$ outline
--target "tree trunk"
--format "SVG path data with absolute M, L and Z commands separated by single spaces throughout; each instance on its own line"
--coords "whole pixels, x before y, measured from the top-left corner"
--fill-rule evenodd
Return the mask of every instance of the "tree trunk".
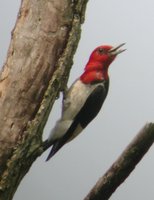
M 59 92 L 65 89 L 64 86 L 66 85 L 72 63 L 73 54 L 74 54 L 80 37 L 81 25 L 84 20 L 84 16 L 86 5 L 88 0 L 77 0 L 73 1 L 69 0 L 23 0 L 21 6 L 16 24 L 12 33 L 12 37 L 8 53 L 6 62 L 0 75 L 0 200 L 11 200 L 21 180 L 37 157 L 43 152 L 42 132 L 53 104 Z

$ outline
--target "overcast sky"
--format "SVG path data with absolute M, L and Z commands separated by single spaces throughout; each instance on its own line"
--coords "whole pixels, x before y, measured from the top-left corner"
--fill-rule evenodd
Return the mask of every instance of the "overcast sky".
M 93 49 L 99 45 L 106 44 L 115 45 L 126 42 L 127 51 L 119 55 L 115 61 L 111 66 L 109 71 L 110 77 L 110 86 L 108 96 L 99 115 L 86 129 L 82 134 L 70 143 L 66 145 L 47 163 L 45 161 L 48 152 L 45 152 L 33 165 L 29 172 L 23 180 L 14 197 L 14 200 L 43 200 L 82 200 L 101 175 L 106 171 L 145 123 L 154 120 L 154 28 L 154 0 L 136 0 L 132 1 L 114 0 L 107 1 L 97 0 L 90 0 L 87 7 L 86 18 L 84 25 L 82 27 L 82 35 L 74 60 L 74 65 L 72 69 L 69 81 L 69 85 L 81 74 L 90 54 Z M 110 199 L 113 200 L 154 200 L 154 178 L 153 173 L 154 165 L 153 146 L 147 154 L 129 177 L 117 190 Z M 6 54 L 10 39 L 10 34 L 15 22 L 17 13 L 20 5 L 20 0 L 6 0 L 0 2 L 0 27 L 1 31 L 0 38 L 0 63 L 3 64 Z M 59 101 L 55 104 L 54 108 L 44 132 L 44 137 L 46 138 L 55 121 L 59 118 L 61 102 Z

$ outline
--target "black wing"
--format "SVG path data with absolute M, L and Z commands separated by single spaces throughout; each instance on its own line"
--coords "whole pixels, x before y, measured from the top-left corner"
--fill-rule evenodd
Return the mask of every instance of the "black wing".
M 107 95 L 108 91 L 109 82 L 105 82 L 105 83 L 101 85 L 99 84 L 94 90 L 88 98 L 83 106 L 80 111 L 74 119 L 73 123 L 62 138 L 58 140 L 54 143 L 50 153 L 47 158 L 48 161 L 64 144 L 69 140 L 79 124 L 84 129 L 96 116 L 100 110 L 105 99 Z
M 79 124 L 84 128 L 94 119 L 100 110 L 105 99 L 108 91 L 108 88 L 104 87 L 104 85 L 98 85 L 89 97 L 80 111 L 77 116 L 76 116 L 74 121 L 78 121 Z

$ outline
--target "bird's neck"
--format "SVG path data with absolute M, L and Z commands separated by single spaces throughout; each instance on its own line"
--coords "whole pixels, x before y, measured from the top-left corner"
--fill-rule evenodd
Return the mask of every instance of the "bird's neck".
M 85 68 L 85 69 L 84 73 L 80 76 L 80 79 L 83 83 L 88 84 L 92 84 L 96 83 L 101 82 L 104 80 L 108 80 L 109 76 L 108 78 L 108 66 L 105 65 L 99 62 L 88 62 Z

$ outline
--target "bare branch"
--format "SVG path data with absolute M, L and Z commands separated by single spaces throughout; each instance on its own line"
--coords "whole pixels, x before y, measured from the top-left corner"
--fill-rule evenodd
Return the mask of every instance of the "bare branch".
M 84 200 L 101 200 L 99 199 L 107 200 L 117 188 L 129 175 L 151 146 L 153 144 L 154 140 L 154 124 L 152 123 L 148 123 L 150 124 L 146 124 L 133 140 L 123 152 L 119 158 L 115 162 L 104 175 L 104 176 L 99 179 L 95 186 L 91 189 L 90 193 L 86 196 Z

